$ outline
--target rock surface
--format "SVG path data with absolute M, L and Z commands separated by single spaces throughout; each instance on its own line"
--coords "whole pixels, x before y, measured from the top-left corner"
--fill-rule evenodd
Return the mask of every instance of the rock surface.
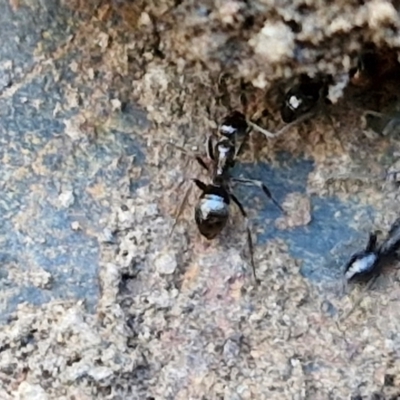
M 377 87 L 350 87 L 347 77 L 365 43 L 388 47 L 396 59 L 400 43 L 398 1 L 195 1 L 11 1 L 0 5 L 0 36 L 2 40 L 0 71 L 1 134 L 0 139 L 0 290 L 0 397 L 6 399 L 270 399 L 395 399 L 399 394 L 400 297 L 398 269 L 392 267 L 367 291 L 362 285 L 343 288 L 341 268 L 351 253 L 363 246 L 370 230 L 387 230 L 400 211 L 398 188 L 382 182 L 382 174 L 396 163 L 400 150 L 395 125 L 400 102 L 395 80 L 380 81 Z M 327 112 L 297 125 L 271 141 L 254 131 L 234 173 L 263 181 L 288 213 L 284 218 L 257 188 L 239 187 L 237 193 L 248 212 L 255 242 L 255 258 L 260 286 L 253 285 L 243 223 L 237 210 L 220 238 L 208 243 L 199 236 L 192 215 L 198 193 L 193 189 L 173 234 L 169 237 L 176 210 L 193 176 L 208 179 L 186 156 L 165 145 L 168 140 L 189 149 L 203 149 L 205 139 L 228 109 L 239 108 L 269 131 L 280 128 L 279 98 L 298 74 L 331 73 L 336 82 Z M 362 115 L 367 108 L 381 114 Z

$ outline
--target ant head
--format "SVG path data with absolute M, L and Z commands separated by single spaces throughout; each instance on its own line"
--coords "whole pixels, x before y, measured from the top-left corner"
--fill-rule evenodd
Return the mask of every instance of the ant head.
M 226 116 L 222 121 L 219 127 L 219 133 L 224 136 L 228 137 L 232 137 L 238 135 L 242 135 L 246 133 L 248 126 L 245 116 L 240 111 L 235 110 Z

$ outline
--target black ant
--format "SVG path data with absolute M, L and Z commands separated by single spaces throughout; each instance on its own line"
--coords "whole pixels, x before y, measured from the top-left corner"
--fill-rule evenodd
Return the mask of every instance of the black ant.
M 391 227 L 385 239 L 379 247 L 377 243 L 377 237 L 375 233 L 370 233 L 368 242 L 366 248 L 363 250 L 354 254 L 347 263 L 345 267 L 345 277 L 348 281 L 363 278 L 368 278 L 378 273 L 382 265 L 396 256 L 396 252 L 400 249 L 400 218 L 398 218 Z
M 236 183 L 260 187 L 269 199 L 283 212 L 283 210 L 279 204 L 274 198 L 265 184 L 258 180 L 239 178 L 235 178 L 231 176 L 231 170 L 235 164 L 238 151 L 236 144 L 238 136 L 245 135 L 247 131 L 247 127 L 246 120 L 238 112 L 234 112 L 223 120 L 219 130 L 222 136 L 214 145 L 211 135 L 207 139 L 207 161 L 205 162 L 201 156 L 197 154 L 191 154 L 202 167 L 207 170 L 210 175 L 211 183 L 207 184 L 197 179 L 192 179 L 196 186 L 201 190 L 201 194 L 195 207 L 195 218 L 196 224 L 200 232 L 206 239 L 211 240 L 215 238 L 223 229 L 226 225 L 229 217 L 231 200 L 237 205 L 243 218 L 247 219 L 247 214 L 242 205 L 232 191 L 231 184 Z M 247 239 L 254 278 L 256 279 L 253 251 L 253 242 L 249 226 L 246 223 L 247 235 Z M 171 233 L 183 208 L 189 193 L 187 192 L 179 208 Z M 186 150 L 174 145 L 177 148 L 183 152 L 189 154 Z
M 373 86 L 377 87 L 382 83 L 385 78 L 397 77 L 399 69 L 399 63 L 397 59 L 397 53 L 392 51 L 392 49 L 383 47 L 379 49 L 373 44 L 367 44 L 357 57 L 357 66 L 349 71 L 350 81 L 353 85 L 361 87 Z
M 328 91 L 328 83 L 331 83 L 332 78 L 323 76 L 312 79 L 304 74 L 300 76 L 300 84 L 295 86 L 287 92 L 281 111 L 282 120 L 286 124 L 276 132 L 271 132 L 257 125 L 257 124 L 246 118 L 244 114 L 238 111 L 233 111 L 224 118 L 219 126 L 219 134 L 232 139 L 236 146 L 238 138 L 242 141 L 235 151 L 236 156 L 240 154 L 244 143 L 252 129 L 262 134 L 267 138 L 272 139 L 282 135 L 296 125 L 312 116 L 314 113 L 313 107 L 317 104 L 320 97 L 325 99 L 325 103 L 330 101 L 327 99 Z M 245 109 L 247 102 L 242 93 L 241 100 L 242 105 Z
M 285 95 L 284 101 L 280 110 L 282 120 L 286 123 L 290 123 L 306 115 L 311 115 L 313 110 L 322 99 L 325 103 L 330 103 L 327 97 L 328 95 L 328 90 L 331 79 L 327 77 L 323 77 L 311 78 L 306 75 L 301 75 L 299 79 L 301 81 L 293 86 Z

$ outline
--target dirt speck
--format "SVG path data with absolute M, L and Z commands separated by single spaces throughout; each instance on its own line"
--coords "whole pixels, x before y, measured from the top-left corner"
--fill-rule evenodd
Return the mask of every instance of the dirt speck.
M 285 199 L 282 205 L 285 212 L 285 216 L 281 217 L 276 220 L 275 225 L 278 229 L 282 229 L 282 230 L 300 226 L 305 226 L 309 224 L 312 219 L 310 198 L 305 194 L 293 192 L 288 195 Z
M 157 253 L 155 260 L 155 266 L 158 273 L 163 274 L 169 275 L 174 273 L 177 267 L 177 262 L 175 254 L 174 254 L 170 252 L 162 252 L 158 254 Z

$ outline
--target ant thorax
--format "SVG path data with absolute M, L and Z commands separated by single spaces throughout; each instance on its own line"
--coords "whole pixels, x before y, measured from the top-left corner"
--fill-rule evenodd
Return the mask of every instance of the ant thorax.
M 230 140 L 226 139 L 222 139 L 217 143 L 215 147 L 216 159 L 216 171 L 215 176 L 220 177 L 228 173 L 229 169 L 233 167 L 234 163 L 235 151 L 235 146 Z

